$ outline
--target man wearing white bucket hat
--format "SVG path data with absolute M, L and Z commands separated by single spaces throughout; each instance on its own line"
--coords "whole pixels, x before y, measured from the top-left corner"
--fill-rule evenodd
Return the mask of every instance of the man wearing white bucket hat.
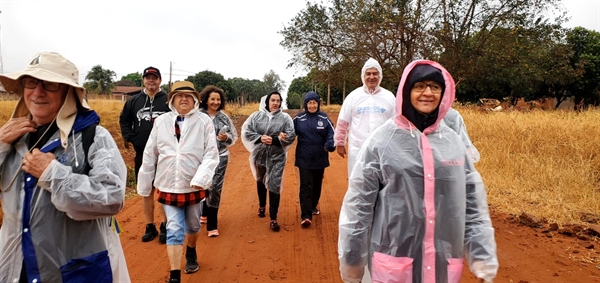
M 120 228 L 114 216 L 123 208 L 125 193 L 126 167 L 115 142 L 108 130 L 98 125 L 99 117 L 88 105 L 85 99 L 85 89 L 78 84 L 78 70 L 76 66 L 58 53 L 43 52 L 36 54 L 25 70 L 8 74 L 0 74 L 0 81 L 6 90 L 21 95 L 10 120 L 0 129 L 0 197 L 2 201 L 3 221 L 0 231 L 0 282 L 130 282 L 124 255 L 119 238 Z

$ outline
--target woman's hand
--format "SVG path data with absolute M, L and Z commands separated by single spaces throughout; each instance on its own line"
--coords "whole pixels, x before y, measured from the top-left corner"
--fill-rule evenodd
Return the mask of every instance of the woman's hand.
M 225 141 L 227 138 L 227 134 L 225 133 L 221 133 L 223 134 L 219 134 L 217 137 L 218 140 L 221 141 Z
M 261 136 L 261 142 L 266 145 L 271 145 L 272 143 L 272 137 L 266 135 L 262 135 L 264 136 Z
M 283 132 L 280 132 L 278 136 L 280 140 L 285 140 L 287 138 L 287 134 Z

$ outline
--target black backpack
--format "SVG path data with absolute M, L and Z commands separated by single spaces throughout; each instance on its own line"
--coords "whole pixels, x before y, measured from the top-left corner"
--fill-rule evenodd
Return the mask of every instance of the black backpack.
M 91 165 L 88 160 L 88 157 L 89 149 L 94 140 L 96 129 L 97 124 L 92 124 L 81 131 L 82 137 L 82 145 L 84 150 L 85 160 L 88 165 L 85 174 L 89 173 L 90 168 L 91 170 Z

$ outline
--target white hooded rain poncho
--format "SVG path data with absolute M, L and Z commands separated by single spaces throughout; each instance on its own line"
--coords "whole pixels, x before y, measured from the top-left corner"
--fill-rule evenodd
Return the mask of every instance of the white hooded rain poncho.
M 219 155 L 215 135 L 214 125 L 210 117 L 198 110 L 199 100 L 194 95 L 195 105 L 191 111 L 184 115 L 180 115 L 173 104 L 174 96 L 169 98 L 169 108 L 172 110 L 156 118 L 154 125 L 144 151 L 143 162 L 139 172 L 137 192 L 142 196 L 149 196 L 154 186 L 163 192 L 177 194 L 184 194 L 196 191 L 192 186 L 196 186 L 207 190 L 211 187 L 215 170 L 219 162 Z M 184 123 L 180 133 L 181 137 L 179 142 L 175 135 L 175 125 L 178 116 L 183 116 Z
M 491 281 L 496 276 L 498 265 L 495 240 L 486 198 L 486 192 L 481 176 L 476 170 L 459 136 L 441 121 L 450 108 L 455 95 L 455 84 L 449 73 L 440 64 L 430 61 L 418 60 L 405 67 L 396 98 L 396 115 L 371 134 L 361 149 L 349 180 L 348 190 L 344 198 L 340 214 L 338 249 L 342 279 L 346 282 L 358 282 L 362 279 L 364 266 L 368 264 L 373 282 L 441 282 L 459 283 L 464 259 L 467 263 L 476 277 Z M 403 111 L 404 89 L 410 72 L 418 65 L 425 64 L 435 67 L 445 82 L 445 89 L 435 118 L 421 131 L 405 117 Z
M 348 159 L 348 174 L 350 174 L 359 150 L 362 144 L 369 135 L 373 131 L 387 120 L 393 117 L 395 112 L 395 97 L 391 92 L 379 86 L 383 78 L 382 69 L 379 63 L 374 58 L 369 58 L 362 68 L 361 75 L 363 86 L 355 89 L 348 95 L 344 101 L 339 114 L 334 136 L 335 146 L 345 146 L 348 138 L 348 145 L 347 149 Z M 379 83 L 375 89 L 371 91 L 366 85 L 365 78 L 365 72 L 371 68 L 376 68 L 380 75 Z
M 250 152 L 249 162 L 253 175 L 257 181 L 264 183 L 267 189 L 274 193 L 280 193 L 282 189 L 283 174 L 285 166 L 288 151 L 296 137 L 292 118 L 288 114 L 281 111 L 281 108 L 274 112 L 269 112 L 267 105 L 267 96 L 262 96 L 259 111 L 256 111 L 247 118 L 242 127 L 242 141 L 247 150 Z M 286 133 L 287 137 L 283 140 L 279 140 L 281 145 L 265 145 L 260 140 L 262 135 L 272 136 L 275 140 L 280 132 Z M 257 164 L 266 169 L 266 172 L 260 172 L 257 168 Z

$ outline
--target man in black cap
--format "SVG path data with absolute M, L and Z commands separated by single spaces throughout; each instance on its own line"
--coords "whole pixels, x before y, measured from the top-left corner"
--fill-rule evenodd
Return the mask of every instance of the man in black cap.
M 125 141 L 125 147 L 128 148 L 128 143 L 132 143 L 136 153 L 135 160 L 135 165 L 136 183 L 142 162 L 143 152 L 153 126 L 154 120 L 159 116 L 167 112 L 171 111 L 167 103 L 167 94 L 160 89 L 161 79 L 161 74 L 158 68 L 152 67 L 148 67 L 142 72 L 144 88 L 141 92 L 131 97 L 124 105 L 120 118 L 121 133 Z M 166 217 L 162 206 L 158 206 L 159 213 L 161 221 L 160 228 L 160 236 L 157 230 L 154 223 L 154 189 L 149 197 L 143 197 L 143 211 L 147 225 L 146 226 L 145 233 L 142 237 L 142 242 L 147 242 L 153 240 L 158 234 L 160 243 L 166 243 Z

